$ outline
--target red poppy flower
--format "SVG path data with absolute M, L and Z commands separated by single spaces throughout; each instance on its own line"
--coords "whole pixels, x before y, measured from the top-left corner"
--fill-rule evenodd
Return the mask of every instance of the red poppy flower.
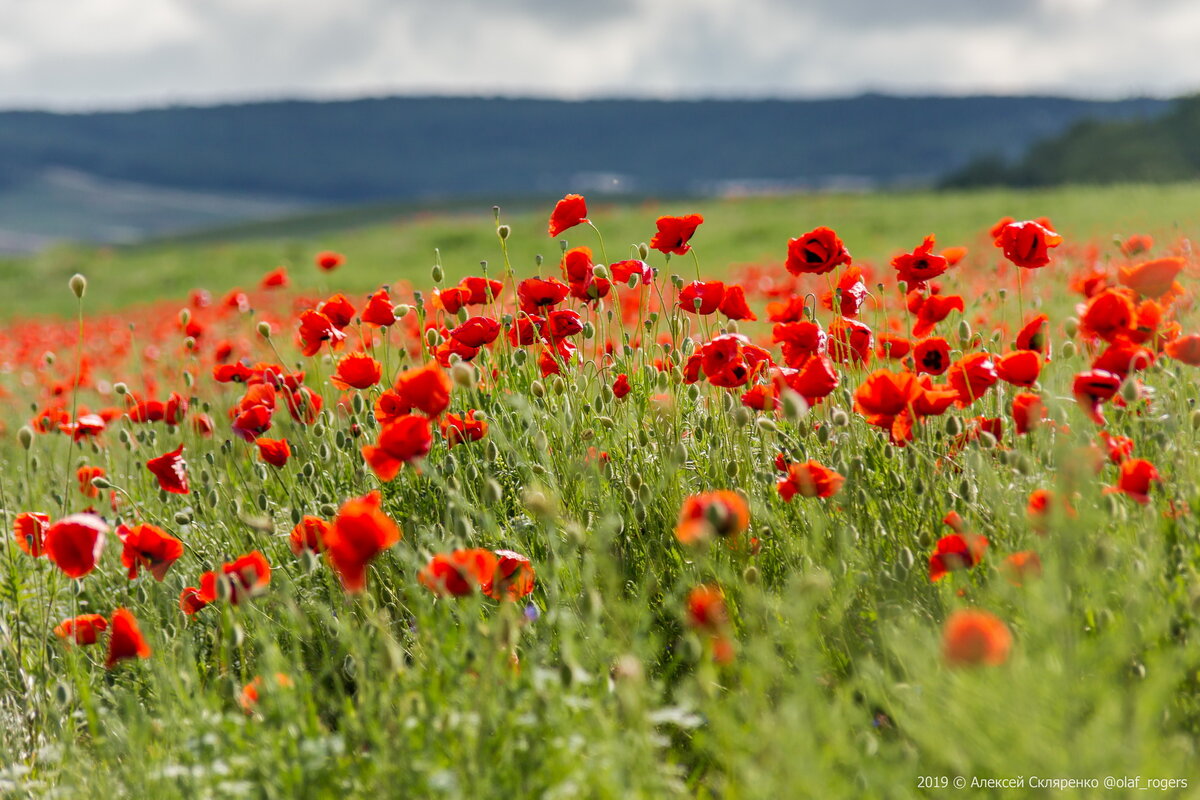
M 47 530 L 43 545 L 47 557 L 69 577 L 77 579 L 86 575 L 94 569 L 104 544 L 105 536 L 110 527 L 98 516 L 89 512 L 70 515 L 52 524 Z
M 619 374 L 613 384 L 612 389 L 614 396 L 618 399 L 622 399 L 630 393 L 631 387 L 627 374 Z
M 1047 531 L 1049 518 L 1053 509 L 1057 505 L 1069 516 L 1075 516 L 1075 510 L 1065 501 L 1060 501 L 1052 491 L 1045 489 L 1036 489 L 1029 496 L 1026 508 L 1026 514 L 1035 532 L 1041 535 L 1045 535 Z
M 719 663 L 730 663 L 734 656 L 734 646 L 728 632 L 729 624 L 729 617 L 722 590 L 714 584 L 705 584 L 693 588 L 689 593 L 686 603 L 686 621 L 689 626 L 706 635 L 713 652 L 713 658 Z
M 565 231 L 580 224 L 589 222 L 587 215 L 586 199 L 581 195 L 577 194 L 568 194 L 556 203 L 549 220 L 548 233 L 549 237 L 556 237 Z
M 800 369 L 791 374 L 779 373 L 787 387 L 801 395 L 810 406 L 831 394 L 839 385 L 840 377 L 831 359 L 822 355 L 814 355 L 806 360 Z
M 1128 437 L 1110 434 L 1102 430 L 1099 434 L 1099 438 L 1103 441 L 1106 453 L 1110 461 L 1115 464 L 1120 464 L 1130 457 L 1134 448 L 1134 441 Z
M 496 600 L 516 600 L 531 594 L 534 588 L 535 574 L 532 564 L 528 558 L 514 551 L 501 549 L 494 551 L 497 561 L 491 581 L 483 586 L 484 593 Z
M 685 368 L 685 380 L 693 381 L 698 378 L 696 371 L 697 364 L 702 369 L 705 376 L 713 385 L 729 388 L 745 385 L 762 369 L 769 365 L 771 361 L 769 353 L 763 349 L 750 344 L 745 336 L 738 334 L 723 334 L 706 343 L 690 359 Z
M 429 363 L 419 367 L 413 368 L 401 373 L 396 378 L 393 389 L 397 398 L 395 410 L 400 414 L 406 414 L 414 408 L 431 418 L 439 416 L 450 404 L 451 381 L 445 372 L 435 363 Z
M 639 260 L 624 260 L 613 263 L 609 267 L 610 273 L 615 281 L 627 284 L 633 275 L 637 275 L 642 284 L 651 284 L 654 278 L 654 271 L 646 262 Z
M 60 425 L 59 428 L 62 433 L 70 434 L 75 442 L 102 434 L 106 427 L 106 422 L 102 417 L 96 414 L 83 414 L 73 423 Z
M 698 214 L 692 214 L 681 217 L 661 216 L 656 221 L 657 231 L 648 246 L 665 254 L 685 255 L 690 249 L 689 241 L 700 224 L 704 221 L 702 216 Z
M 540 340 L 542 336 L 542 329 L 547 321 L 543 317 L 522 312 L 514 321 L 508 333 L 508 338 L 513 347 L 528 346 Z
M 1194 334 L 1176 338 L 1166 343 L 1163 348 L 1167 355 L 1176 360 L 1194 366 L 1200 366 L 1200 335 Z
M 364 353 L 352 353 L 339 360 L 335 373 L 331 376 L 330 380 L 334 385 L 343 390 L 356 389 L 365 389 L 379 382 L 382 374 L 382 366 L 378 361 Z
M 747 529 L 749 524 L 749 509 L 744 499 L 735 492 L 727 490 L 715 490 L 689 496 L 684 500 L 675 530 L 676 539 L 685 544 L 693 544 L 715 536 L 735 538 Z
M 44 555 L 44 541 L 49 525 L 49 518 L 47 514 L 35 512 L 21 512 L 14 520 L 13 536 L 21 550 L 35 558 Z
M 724 298 L 725 286 L 722 281 L 701 281 L 697 280 L 689 283 L 679 292 L 678 303 L 681 310 L 689 314 L 709 315 L 716 311 Z
M 495 302 L 502 292 L 504 285 L 502 281 L 481 276 L 471 276 L 461 279 L 459 286 L 467 291 L 465 305 L 485 305 Z
M 873 336 L 870 327 L 861 321 L 839 317 L 834 320 L 829 329 L 828 350 L 830 357 L 842 363 L 865 363 L 870 360 L 873 348 Z
M 935 236 L 931 234 L 924 238 L 924 242 L 912 252 L 894 257 L 890 265 L 897 270 L 897 279 L 906 282 L 911 286 L 924 283 L 945 273 L 949 267 L 948 259 L 932 252 L 935 245 Z
M 834 291 L 826 291 L 821 298 L 822 307 L 838 313 L 844 317 L 852 319 L 857 318 L 868 293 L 861 268 L 857 266 L 849 266 L 840 276 Z M 837 301 L 837 308 L 833 307 Z
M 285 466 L 291 455 L 290 443 L 285 439 L 273 439 L 260 437 L 254 441 L 258 448 L 260 460 L 275 467 L 281 468 Z
M 1154 241 L 1151 236 L 1140 234 L 1133 234 L 1120 243 L 1120 249 L 1123 254 L 1127 256 L 1133 256 L 1148 251 L 1154 247 Z
M 452 287 L 443 289 L 435 289 L 432 293 L 432 304 L 434 308 L 441 308 L 449 314 L 455 314 L 466 305 L 469 295 L 469 291 L 462 287 Z
M 1092 363 L 1092 368 L 1113 373 L 1124 379 L 1132 372 L 1142 370 L 1154 364 L 1155 356 L 1150 350 L 1128 342 L 1120 341 L 1110 344 Z
M 128 570 L 128 577 L 131 581 L 136 578 L 140 567 L 145 567 L 154 577 L 156 581 L 162 582 L 170 566 L 184 554 L 183 542 L 151 524 L 143 523 L 132 527 L 122 524 L 116 530 L 117 536 L 123 542 L 122 563 Z
M 106 472 L 102 467 L 84 465 L 78 468 L 76 475 L 80 491 L 85 497 L 94 498 L 99 497 L 100 490 L 92 484 L 94 478 L 105 476 Z
M 747 304 L 743 287 L 736 285 L 730 285 L 725 288 L 724 294 L 719 306 L 719 311 L 729 319 L 754 321 L 758 319 Z
M 264 275 L 260 282 L 260 287 L 264 289 L 279 288 L 283 288 L 289 286 L 289 279 L 286 267 L 280 266 Z
M 264 555 L 258 551 L 253 551 L 231 562 L 223 563 L 219 569 L 201 574 L 199 597 L 205 604 L 227 598 L 229 603 L 235 605 L 262 593 L 270 583 L 271 575 L 271 568 Z
M 397 321 L 393 310 L 394 306 L 386 289 L 380 289 L 369 297 L 361 317 L 363 322 L 369 326 L 376 327 L 389 327 Z
M 570 309 L 560 309 L 562 310 L 551 311 L 548 315 L 542 332 L 548 339 L 555 340 L 575 336 L 585 328 L 578 312 Z
M 447 441 L 448 447 L 453 447 L 458 444 L 470 441 L 476 441 L 482 439 L 487 434 L 488 426 L 486 420 L 476 420 L 473 415 L 474 412 L 469 411 L 464 417 L 450 412 L 440 424 L 440 428 Z
M 577 348 L 568 340 L 559 340 L 541 348 L 538 358 L 538 364 L 540 372 L 543 378 L 556 374 L 561 374 L 563 366 L 570 364 Z
M 518 286 L 517 292 L 521 310 L 527 314 L 536 314 L 541 312 L 544 308 L 556 305 L 567 297 L 570 291 L 569 286 L 554 278 L 545 279 L 534 277 L 523 280 Z
M 998 377 L 1011 385 L 1028 388 L 1033 386 L 1037 382 L 1042 366 L 1041 358 L 1038 353 L 1032 350 L 1017 350 L 1001 357 L 995 361 L 995 369 Z
M 469 347 L 479 348 L 494 341 L 498 337 L 500 330 L 500 325 L 495 319 L 479 316 L 470 318 L 460 325 L 452 329 L 449 333 L 453 339 Z
M 258 676 L 243 686 L 238 694 L 237 699 L 238 704 L 246 714 L 252 714 L 260 701 L 260 697 L 266 686 L 262 677 Z M 294 685 L 290 677 L 283 673 L 277 672 L 273 677 L 273 688 L 290 688 Z
M 340 253 L 329 251 L 325 251 L 318 253 L 315 257 L 315 262 L 318 267 L 325 271 L 332 271 L 344 263 L 345 257 Z
M 903 360 L 912 350 L 912 343 L 908 338 L 890 333 L 880 333 L 877 337 L 876 353 L 877 357 L 895 360 Z
M 953 666 L 1000 665 L 1007 660 L 1012 643 L 1012 635 L 1006 625 L 998 618 L 986 611 L 968 609 L 955 611 L 947 620 L 944 627 L 942 649 L 944 661 Z
M 1007 556 L 1000 566 L 1001 571 L 1009 582 L 1016 586 L 1020 586 L 1029 580 L 1041 577 L 1043 570 L 1042 562 L 1038 554 L 1033 551 L 1020 551 Z
M 318 311 L 310 309 L 302 313 L 300 317 L 299 332 L 303 355 L 314 356 L 325 342 L 330 342 L 331 347 L 340 347 L 345 338 L 345 334 L 333 322 L 329 317 Z
M 1149 493 L 1153 483 L 1162 483 L 1162 478 L 1156 467 L 1149 461 L 1142 459 L 1128 459 L 1121 464 L 1117 486 L 1105 488 L 1104 493 L 1123 493 L 1143 504 L 1147 504 L 1149 500 Z
M 189 495 L 188 479 L 186 463 L 182 457 L 182 453 L 184 445 L 180 444 L 178 448 L 155 458 L 149 459 L 146 464 L 149 471 L 155 475 L 161 489 L 170 493 Z
M 289 544 L 293 553 L 298 556 L 306 550 L 317 552 L 322 552 L 325 548 L 325 540 L 330 529 L 329 523 L 317 517 L 306 515 L 293 528 L 289 537 Z
M 179 605 L 184 614 L 190 616 L 194 614 L 212 602 L 206 598 L 198 587 L 186 587 L 181 592 L 179 600 Z
M 403 415 L 383 426 L 376 444 L 363 446 L 362 452 L 368 464 L 381 481 L 389 481 L 394 479 L 403 465 L 424 457 L 429 453 L 432 445 L 432 436 L 429 420 L 424 417 L 413 415 Z
M 100 633 L 108 629 L 108 622 L 101 614 L 85 614 L 64 620 L 54 628 L 55 635 L 63 639 L 69 639 L 78 645 L 88 645 L 95 644 Z
M 1019 350 L 1027 350 L 1039 352 L 1045 354 L 1048 350 L 1046 337 L 1049 317 L 1044 314 L 1038 314 L 1029 320 L 1019 331 L 1016 339 L 1015 348 Z
M 939 539 L 934 554 L 929 557 L 930 581 L 938 581 L 950 571 L 971 568 L 980 562 L 988 545 L 987 537 L 969 533 L 954 533 Z
M 951 366 L 948 379 L 950 384 L 959 394 L 959 406 L 966 406 L 983 396 L 999 379 L 997 373 L 995 364 L 990 355 L 986 353 L 971 353 L 965 355 Z
M 1039 395 L 1028 393 L 1019 393 L 1014 398 L 1012 403 L 1011 412 L 1017 434 L 1022 435 L 1041 424 L 1047 415 L 1044 403 Z
M 1063 237 L 1034 221 L 1010 222 L 1004 226 L 995 238 L 995 245 L 1002 248 L 1006 258 L 1019 267 L 1032 269 L 1043 267 L 1051 261 L 1047 249 L 1059 246 Z
M 804 497 L 828 498 L 838 493 L 845 480 L 844 476 L 812 460 L 802 463 L 789 464 L 787 477 L 777 482 L 777 488 L 782 498 L 789 502 L 798 494 Z
M 329 561 L 347 592 L 356 593 L 363 591 L 365 587 L 367 564 L 381 553 L 395 545 L 401 539 L 401 532 L 393 521 L 380 509 L 380 496 L 377 491 L 360 498 L 350 499 L 343 504 L 325 538 L 326 554 Z
M 772 342 L 780 343 L 784 361 L 790 368 L 800 368 L 811 355 L 827 353 L 828 345 L 828 336 L 816 322 L 808 321 L 778 323 L 773 327 Z
M 119 608 L 114 612 L 111 622 L 111 629 L 108 654 L 105 664 L 106 669 L 111 669 L 121 660 L 136 658 L 144 659 L 150 657 L 151 649 L 140 630 L 137 621 L 130 611 L 124 608 Z
M 1136 329 L 1137 311 L 1126 290 L 1107 289 L 1092 298 L 1080 318 L 1079 328 L 1082 336 L 1099 338 L 1111 343 L 1122 338 L 1129 339 Z
M 951 363 L 949 343 L 944 338 L 937 337 L 920 340 L 913 348 L 913 358 L 916 372 L 934 375 L 941 375 L 948 369 Z
M 884 370 L 878 370 L 867 377 L 857 388 L 854 398 L 854 408 L 870 424 L 888 431 L 892 440 L 898 443 L 909 438 L 906 432 L 911 430 L 912 418 L 911 408 L 924 391 L 915 374 L 908 372 L 895 373 Z
M 593 271 L 593 259 L 591 249 L 584 246 L 568 249 L 564 254 L 560 264 L 560 268 L 570 284 L 582 283 L 587 284 L 594 278 Z
M 932 332 L 937 324 L 945 319 L 953 311 L 963 312 L 965 308 L 963 298 L 957 295 L 950 295 L 932 294 L 925 296 L 915 290 L 908 294 L 908 306 L 910 311 L 917 316 L 912 331 L 914 337 L 922 338 Z
M 1121 284 L 1132 289 L 1143 297 L 1155 299 L 1167 294 L 1175 285 L 1175 279 L 1185 266 L 1184 259 L 1179 257 L 1157 259 L 1132 266 L 1121 266 L 1118 270 L 1118 279 Z
M 835 232 L 827 227 L 819 227 L 799 237 L 789 240 L 787 258 L 785 264 L 788 271 L 793 275 L 810 274 L 825 274 L 844 264 L 850 264 L 851 256 Z
M 343 330 L 351 323 L 355 314 L 355 307 L 343 294 L 338 293 L 317 305 L 317 311 L 327 317 L 336 328 Z
M 1101 409 L 1102 404 L 1111 399 L 1120 389 L 1121 379 L 1118 375 L 1100 370 L 1090 370 L 1076 375 L 1073 381 L 1073 394 L 1080 407 L 1095 424 L 1103 426 L 1106 422 Z
M 461 549 L 447 553 L 435 554 L 418 576 L 419 582 L 438 595 L 459 597 L 471 595 L 477 590 L 482 591 L 484 586 L 491 586 L 497 564 L 497 558 L 494 552 L 484 549 Z
M 233 432 L 247 442 L 251 442 L 270 429 L 272 424 L 273 407 L 269 407 L 265 405 L 251 405 L 240 411 L 233 420 L 231 427 Z M 187 494 L 186 472 L 182 472 L 183 490 L 177 493 Z M 164 477 L 160 475 L 160 485 L 164 482 Z M 166 459 L 171 454 L 167 454 L 160 458 Z M 170 480 L 170 472 L 166 480 Z M 179 461 L 182 468 L 183 462 Z M 171 489 L 167 491 L 176 491 Z

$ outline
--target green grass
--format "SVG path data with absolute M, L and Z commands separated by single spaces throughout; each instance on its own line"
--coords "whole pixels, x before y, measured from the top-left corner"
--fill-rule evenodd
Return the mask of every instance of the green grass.
M 491 426 L 484 440 L 449 449 L 436 437 L 429 459 L 381 486 L 358 451 L 379 434 L 369 409 L 378 386 L 338 409 L 327 358 L 305 360 L 310 384 L 327 398 L 319 425 L 297 426 L 282 411 L 269 435 L 289 438 L 295 456 L 278 472 L 256 461 L 252 446 L 230 436 L 227 414 L 242 389 L 213 383 L 206 349 L 188 353 L 171 325 L 155 333 L 165 358 L 97 360 L 98 377 L 139 386 L 144 370 L 213 415 L 217 436 L 116 420 L 97 444 L 38 434 L 27 451 L 16 442 L 30 402 L 47 403 L 37 348 L 5 378 L 7 434 L 0 449 L 0 498 L 8 527 L 17 511 L 75 512 L 89 503 L 74 485 L 77 464 L 99 465 L 128 498 L 120 514 L 157 522 L 188 545 L 163 582 L 126 579 L 112 534 L 96 571 L 76 583 L 7 542 L 0 553 L 0 793 L 14 796 L 728 798 L 980 796 L 939 786 L 956 778 L 1022 778 L 1025 787 L 1004 796 L 1059 796 L 1030 788 L 1033 777 L 1183 779 L 1189 784 L 1153 796 L 1193 796 L 1199 781 L 1200 657 L 1196 642 L 1200 587 L 1200 459 L 1195 368 L 1163 360 L 1141 376 L 1156 393 L 1147 412 L 1106 406 L 1110 431 L 1130 436 L 1165 477 L 1148 506 L 1102 492 L 1117 479 L 1113 464 L 1096 474 L 1081 453 L 1097 433 L 1070 399 L 1070 380 L 1089 360 L 1060 330 L 1073 302 L 1065 278 L 1081 261 L 1031 273 L 1025 291 L 1057 316 L 1040 391 L 1058 427 L 954 449 L 952 432 L 975 414 L 1002 415 L 1014 389 L 998 384 L 984 401 L 929 421 L 909 447 L 897 448 L 853 411 L 852 394 L 865 370 L 845 368 L 842 387 L 800 419 L 749 413 L 732 392 L 653 369 L 663 348 L 620 350 L 611 370 L 590 359 L 564 376 L 540 377 L 533 360 L 499 347 L 478 357 L 484 382 L 453 389 L 452 411 L 482 410 Z M 707 219 L 694 241 L 705 273 L 722 274 L 733 264 L 782 261 L 787 238 L 824 223 L 836 228 L 856 255 L 879 263 L 936 230 L 940 243 L 973 245 L 997 217 L 1047 215 L 1074 242 L 1149 231 L 1161 241 L 1200 234 L 1200 186 L 1010 193 L 819 196 L 596 209 L 612 260 L 652 234 L 656 213 L 700 210 Z M 249 283 L 279 262 L 348 296 L 403 277 L 425 291 L 436 246 L 452 280 L 501 260 L 490 211 L 298 238 L 154 246 L 125 251 L 63 250 L 3 266 L 0 289 L 20 300 L 9 316 L 73 312 L 65 280 L 76 270 L 88 274 L 87 313 Z M 375 487 L 405 536 L 370 566 L 367 593 L 347 596 L 322 558 L 293 556 L 285 538 L 300 513 L 330 517 L 338 505 Z M 431 554 L 459 547 L 510 548 L 533 559 L 538 587 L 522 604 L 434 597 L 416 578 Z M 682 546 L 672 533 L 685 496 L 710 489 L 738 489 L 748 500 L 751 523 L 740 545 Z M 102 647 L 67 647 L 49 631 L 63 617 L 130 607 L 155 652 L 105 671 Z M 992 611 L 1013 630 L 1012 655 L 999 667 L 951 668 L 941 658 L 942 621 L 964 606 Z M 176 602 L 202 571 L 258 548 L 274 567 L 268 591 L 237 607 L 219 601 L 188 619 Z M 687 592 L 704 581 L 724 587 L 737 657 L 722 665 L 684 619 Z M 925 564 L 952 509 L 992 543 L 981 565 L 931 584 Z M 847 476 L 840 495 L 782 502 L 772 460 L 783 449 L 795 460 L 815 459 Z M 534 253 L 556 256 L 541 212 L 508 219 L 517 276 L 532 275 Z M 161 494 L 143 463 L 183 442 L 193 494 Z M 1077 516 L 1055 515 L 1044 538 L 1031 529 L 1023 507 L 1037 487 L 1072 497 Z M 955 280 L 973 310 L 988 309 L 981 342 L 992 347 L 996 297 L 986 274 Z M 1045 575 L 1015 587 L 998 570 L 1005 556 L 1026 549 L 1040 553 Z M 214 320 L 212 337 L 247 336 L 258 359 L 274 359 L 249 318 Z M 245 682 L 282 672 L 295 686 L 268 689 L 252 715 L 235 700 Z M 326 247 L 346 253 L 348 264 L 318 280 L 309 256 Z M 629 373 L 635 391 L 619 402 L 605 389 L 616 372 Z M 78 398 L 93 408 L 117 401 L 89 387 Z M 390 375 L 402 364 L 398 338 L 382 358 Z M 688 331 L 679 314 L 665 314 L 656 329 Z M 65 336 L 56 365 L 74 363 L 73 339 Z M 289 362 L 292 323 L 274 339 Z M 939 328 L 958 347 L 957 316 Z M 1184 332 L 1197 331 L 1196 311 L 1182 311 Z M 588 231 L 575 230 L 572 244 L 595 244 Z M 1108 796 L 1101 787 L 1063 796 Z
M 181 298 L 198 284 L 218 294 L 237 286 L 248 288 L 270 269 L 285 263 L 299 286 L 362 293 L 399 279 L 425 285 L 437 247 L 452 279 L 478 272 L 479 260 L 499 261 L 490 207 L 481 205 L 475 212 L 461 210 L 430 215 L 386 207 L 234 228 L 223 241 L 219 232 L 192 238 L 128 248 L 59 247 L 34 258 L 0 260 L 0 293 L 23 300 L 0 308 L 0 318 L 34 313 L 70 314 L 74 300 L 60 289 L 74 272 L 84 272 L 92 281 L 89 309 L 108 310 L 163 297 Z M 1169 233 L 1188 223 L 1200 205 L 1200 184 L 951 193 L 881 193 L 854 195 L 808 195 L 727 200 L 684 200 L 615 206 L 593 203 L 592 218 L 605 233 L 611 261 L 629 257 L 629 245 L 650 240 L 657 214 L 703 213 L 707 221 L 694 243 L 706 272 L 724 273 L 731 264 L 782 262 L 788 239 L 823 224 L 837 229 L 858 259 L 882 265 L 896 253 L 914 247 L 927 233 L 936 232 L 941 244 L 975 244 L 981 231 L 1005 214 L 1020 219 L 1048 215 L 1070 240 L 1099 239 L 1148 230 Z M 505 212 L 505 221 L 513 227 L 513 258 L 516 269 L 532 272 L 534 255 L 557 261 L 558 244 L 545 236 L 546 210 L 519 206 L 515 217 Z M 345 253 L 349 262 L 333 277 L 318 276 L 311 257 L 326 248 Z M 583 244 L 598 249 L 591 232 L 577 229 L 566 234 L 572 246 Z M 396 214 L 391 222 L 379 224 L 388 214 Z

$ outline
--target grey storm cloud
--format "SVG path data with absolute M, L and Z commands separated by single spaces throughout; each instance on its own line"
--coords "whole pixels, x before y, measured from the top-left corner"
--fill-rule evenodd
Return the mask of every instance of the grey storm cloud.
M 825 96 L 865 91 L 1038 93 L 1059 92 L 1098 97 L 1186 92 L 1200 87 L 1200 49 L 1194 45 L 1200 26 L 1200 2 L 1181 0 L 603 0 L 157 0 L 0 0 L 0 105 L 78 108 L 289 96 L 342 96 L 390 93 L 490 93 L 562 96 Z

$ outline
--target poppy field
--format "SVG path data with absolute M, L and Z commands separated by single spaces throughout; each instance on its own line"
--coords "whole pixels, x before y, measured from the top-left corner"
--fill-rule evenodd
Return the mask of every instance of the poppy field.
M 1200 728 L 1200 452 L 1200 259 L 1194 250 L 1200 216 L 1174 215 L 1196 197 L 1165 187 L 1161 209 L 1126 204 L 1117 190 L 1098 221 L 1086 195 L 997 193 L 973 201 L 877 200 L 880 217 L 842 223 L 840 200 L 813 202 L 805 216 L 757 213 L 776 200 L 597 210 L 576 193 L 510 221 L 504 212 L 432 226 L 452 244 L 403 269 L 380 257 L 361 268 L 351 236 L 277 260 L 214 251 L 174 272 L 164 251 L 55 256 L 75 274 L 33 287 L 0 328 L 0 496 L 5 532 L 0 568 L 0 795 L 169 797 L 945 797 L 960 780 L 1098 795 L 1109 777 L 1133 776 L 1169 797 L 1194 792 Z M 162 286 L 158 296 L 103 293 L 130 271 Z M 885 214 L 922 233 L 894 239 Z

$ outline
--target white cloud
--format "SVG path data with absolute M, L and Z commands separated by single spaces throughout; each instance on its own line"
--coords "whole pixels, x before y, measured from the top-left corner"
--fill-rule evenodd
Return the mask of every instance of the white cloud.
M 84 107 L 293 95 L 332 96 L 395 92 L 669 96 L 842 94 L 872 89 L 917 92 L 1064 92 L 1094 96 L 1120 96 L 1133 93 L 1171 94 L 1200 87 L 1200 48 L 1195 47 L 1194 32 L 1200 29 L 1200 4 L 1185 0 L 905 0 L 827 0 L 804 3 L 787 0 L 595 0 L 589 4 L 549 0 L 7 0 L 0 0 L 0 105 Z

